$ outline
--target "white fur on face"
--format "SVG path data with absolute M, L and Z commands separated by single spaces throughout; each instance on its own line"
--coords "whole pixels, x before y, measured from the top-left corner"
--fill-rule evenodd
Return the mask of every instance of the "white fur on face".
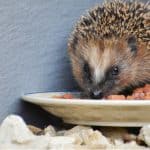
M 91 64 L 94 69 L 93 82 L 94 80 L 95 84 L 97 84 L 103 79 L 105 75 L 105 71 L 107 70 L 108 66 L 110 63 L 110 56 L 111 58 L 110 54 L 110 50 L 108 49 L 105 50 L 104 53 L 102 53 L 100 54 L 99 50 L 95 48 L 92 49 L 91 58 Z
M 94 78 L 95 84 L 99 83 L 103 78 L 104 77 L 104 73 L 105 72 L 101 71 L 100 67 L 97 66 L 94 71 Z

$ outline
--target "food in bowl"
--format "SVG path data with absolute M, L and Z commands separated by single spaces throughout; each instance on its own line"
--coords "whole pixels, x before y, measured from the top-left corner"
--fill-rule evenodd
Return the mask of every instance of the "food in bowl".
M 126 95 L 110 95 L 104 98 L 104 99 L 111 100 L 150 100 L 150 84 L 146 84 L 144 87 L 135 89 L 132 94 L 133 95 L 124 96 Z M 60 95 L 56 95 L 52 96 L 52 98 L 63 99 L 71 99 L 76 98 L 75 96 L 69 93 L 65 93 L 67 94 Z

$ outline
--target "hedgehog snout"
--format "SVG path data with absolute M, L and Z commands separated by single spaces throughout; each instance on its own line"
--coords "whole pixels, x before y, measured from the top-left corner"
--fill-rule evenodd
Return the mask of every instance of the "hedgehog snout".
M 103 93 L 102 90 L 92 90 L 90 93 L 90 97 L 93 99 L 101 99 L 103 97 Z

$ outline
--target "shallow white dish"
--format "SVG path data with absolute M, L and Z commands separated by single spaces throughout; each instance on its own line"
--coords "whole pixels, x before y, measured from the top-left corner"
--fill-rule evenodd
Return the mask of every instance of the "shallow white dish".
M 116 100 L 103 100 L 81 99 L 61 99 L 51 98 L 53 97 L 51 96 L 65 94 L 62 92 L 51 92 L 47 93 L 40 93 L 24 95 L 22 98 L 23 100 L 36 104 L 40 106 L 47 111 L 63 119 L 64 122 L 74 124 L 92 125 L 101 126 L 118 126 L 139 127 L 148 124 L 150 124 L 150 100 L 120 100 L 122 101 Z M 79 93 L 71 93 L 77 97 L 79 96 Z

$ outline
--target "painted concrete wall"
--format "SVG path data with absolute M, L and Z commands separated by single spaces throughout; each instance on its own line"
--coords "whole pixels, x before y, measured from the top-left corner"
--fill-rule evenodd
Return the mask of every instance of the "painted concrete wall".
M 67 55 L 66 47 L 67 41 L 68 36 L 72 29 L 73 25 L 82 13 L 88 8 L 101 1 L 99 0 L 31 0 L 0 0 L 0 121 L 9 114 L 12 113 L 20 114 L 24 117 L 26 121 L 30 122 L 30 120 L 36 124 L 39 119 L 39 115 L 42 120 L 43 124 L 46 120 L 48 122 L 51 118 L 45 117 L 46 113 L 39 109 L 37 110 L 35 106 L 20 102 L 20 96 L 24 94 L 29 93 L 51 91 L 60 91 L 71 90 L 76 89 L 77 86 L 73 80 L 69 66 L 69 61 Z
M 77 86 L 73 80 L 69 65 L 66 49 L 66 45 L 68 36 L 72 29 L 73 24 L 76 22 L 80 15 L 84 13 L 89 7 L 93 6 L 97 3 L 101 3 L 102 0 L 0 0 L 0 121 L 9 114 L 14 113 L 22 115 L 28 123 L 35 123 L 40 122 L 40 125 L 42 125 L 46 122 L 54 123 L 56 119 L 50 116 L 37 107 L 36 106 L 21 102 L 19 98 L 21 95 L 29 93 L 51 91 L 57 91 L 74 90 Z

